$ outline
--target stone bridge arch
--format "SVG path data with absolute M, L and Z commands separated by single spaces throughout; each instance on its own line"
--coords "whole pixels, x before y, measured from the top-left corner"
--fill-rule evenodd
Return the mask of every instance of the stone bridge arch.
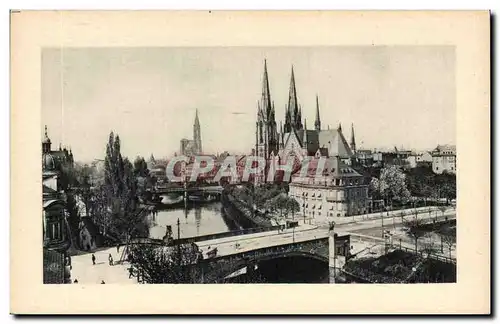
M 219 282 L 232 273 L 249 265 L 254 265 L 260 262 L 275 259 L 279 259 L 293 257 L 302 257 L 317 260 L 329 265 L 329 245 L 328 238 L 321 238 L 308 241 L 270 247 L 213 259 L 206 259 L 200 262 L 202 276 L 201 281 L 204 283 L 215 283 Z

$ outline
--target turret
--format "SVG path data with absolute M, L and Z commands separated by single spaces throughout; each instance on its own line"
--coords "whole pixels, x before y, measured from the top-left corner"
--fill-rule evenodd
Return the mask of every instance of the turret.
M 319 131 L 320 129 L 321 131 L 321 125 L 319 109 L 319 104 L 318 95 L 316 95 L 316 115 L 315 126 L 315 130 Z
M 42 141 L 42 152 L 45 153 L 49 153 L 51 150 L 51 141 L 49 137 L 48 136 L 47 126 L 45 124 L 45 131 L 44 138 Z

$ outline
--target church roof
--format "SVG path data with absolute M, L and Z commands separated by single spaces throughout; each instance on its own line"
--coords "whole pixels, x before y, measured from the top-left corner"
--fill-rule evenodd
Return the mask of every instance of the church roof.
M 353 154 L 349 146 L 341 131 L 334 129 L 329 130 L 300 130 L 295 132 L 303 149 L 306 148 L 308 155 L 315 155 L 319 148 L 322 154 L 327 152 L 328 156 L 337 156 L 345 158 L 350 158 Z
M 323 175 L 335 177 L 358 177 L 362 176 L 362 175 L 336 157 L 332 157 L 325 160 Z M 308 170 L 308 175 L 313 177 L 316 173 L 316 170 L 320 159 L 313 159 L 309 161 Z

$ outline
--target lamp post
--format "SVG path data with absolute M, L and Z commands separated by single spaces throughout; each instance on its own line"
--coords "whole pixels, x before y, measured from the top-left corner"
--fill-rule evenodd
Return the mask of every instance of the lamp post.
M 382 210 L 381 212 L 381 229 L 382 237 L 384 237 L 384 215 Z
M 305 207 L 305 195 L 303 194 L 305 194 L 303 191 L 302 195 L 303 199 L 303 203 L 302 207 L 303 211 L 304 222 L 304 226 L 306 224 L 306 220 Z
M 178 253 L 178 257 L 179 267 L 181 264 L 181 259 L 180 238 L 180 220 L 178 217 L 177 224 L 177 238 L 178 240 L 177 245 Z

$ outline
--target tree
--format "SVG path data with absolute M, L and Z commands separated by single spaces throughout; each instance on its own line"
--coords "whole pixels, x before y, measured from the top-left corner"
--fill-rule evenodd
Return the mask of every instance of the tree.
M 199 282 L 200 274 L 200 270 L 197 264 L 198 260 L 202 257 L 201 252 L 195 244 L 185 244 L 169 247 L 147 244 L 130 245 L 128 256 L 133 271 L 141 278 L 143 282 L 152 284 L 171 283 L 195 283 Z
M 79 228 L 80 218 L 79 212 L 75 195 L 71 192 L 66 192 L 66 204 L 67 220 L 70 231 L 70 236 L 71 242 L 74 248 L 79 248 L 79 241 L 74 239 L 79 236 L 78 235 Z
M 435 244 L 434 243 L 434 239 L 431 233 L 427 233 L 423 235 L 425 239 L 422 245 L 422 246 L 421 250 L 427 253 L 428 254 L 433 254 L 437 252 L 438 250 Z
M 454 246 L 456 243 L 456 229 L 454 228 L 448 228 L 442 232 L 442 239 L 443 243 L 445 243 L 448 248 L 449 252 L 449 256 L 451 260 L 452 257 L 452 250 Z
M 294 214 L 300 211 L 300 206 L 298 202 L 293 198 L 289 197 L 287 197 L 286 208 L 288 211 L 288 213 L 292 213 L 292 215 L 296 215 Z
M 381 170 L 380 178 L 375 181 L 372 178 L 372 189 L 385 199 L 387 205 L 392 205 L 392 201 L 396 200 L 405 203 L 409 200 L 410 196 L 406 183 L 406 177 L 399 167 L 393 165 L 385 167 Z
M 138 177 L 148 177 L 149 175 L 149 171 L 147 165 L 147 163 L 143 157 L 137 156 L 135 160 L 133 165 L 134 167 L 134 175 Z
M 404 227 L 408 235 L 409 235 L 414 238 L 415 242 L 415 250 L 418 254 L 418 239 L 423 236 L 425 235 L 425 233 L 421 228 L 423 224 L 423 220 L 418 218 L 418 217 L 413 218 L 415 219 L 408 219 L 404 221 Z
M 106 149 L 105 166 L 105 175 L 104 184 L 102 188 L 106 199 L 108 208 L 105 214 L 110 216 L 110 221 L 105 221 L 120 239 L 127 240 L 138 230 L 144 225 L 145 217 L 143 211 L 138 209 L 137 192 L 137 181 L 134 175 L 134 168 L 131 162 L 127 158 L 123 158 L 120 151 L 121 143 L 118 135 L 115 136 L 111 131 Z

